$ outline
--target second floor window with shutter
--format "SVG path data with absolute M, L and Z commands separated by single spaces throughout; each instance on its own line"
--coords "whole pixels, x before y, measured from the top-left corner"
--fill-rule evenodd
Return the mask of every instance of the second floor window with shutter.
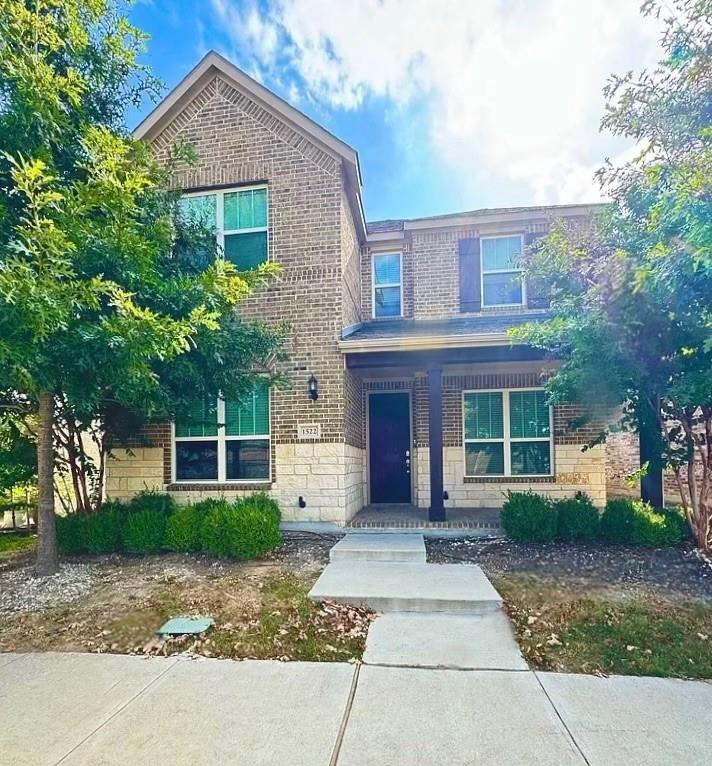
M 481 259 L 482 303 L 484 307 L 513 306 L 519 306 L 525 303 L 525 287 L 522 275 L 521 257 L 523 248 L 523 241 L 520 235 L 508 236 L 484 237 L 481 240 Z
M 402 317 L 402 260 L 401 253 L 380 253 L 372 255 L 373 305 L 373 314 L 375 318 Z
M 266 187 L 251 187 L 248 188 L 229 189 L 206 193 L 192 193 L 184 195 L 180 201 L 180 212 L 191 220 L 197 221 L 215 231 L 218 244 L 225 258 L 235 264 L 238 269 L 242 271 L 254 268 L 268 261 L 268 200 Z

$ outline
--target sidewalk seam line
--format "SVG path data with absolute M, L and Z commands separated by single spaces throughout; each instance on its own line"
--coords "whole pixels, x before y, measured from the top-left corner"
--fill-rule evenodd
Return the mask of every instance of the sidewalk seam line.
M 560 712 L 554 703 L 551 697 L 542 682 L 537 671 L 532 671 L 539 685 L 565 730 L 568 734 L 577 751 L 578 751 L 587 766 L 591 766 L 589 761 Z
M 99 731 L 103 728 L 127 708 L 132 703 L 178 664 L 178 660 L 176 658 L 170 665 L 144 686 L 104 721 L 95 728 L 79 742 L 75 745 L 57 761 L 52 766 L 60 766 L 65 760 Z
M 341 748 L 351 712 L 360 674 L 361 665 L 360 663 L 355 666 L 355 671 L 352 680 L 344 712 L 338 732 L 336 740 L 328 766 L 336 766 L 340 754 Z

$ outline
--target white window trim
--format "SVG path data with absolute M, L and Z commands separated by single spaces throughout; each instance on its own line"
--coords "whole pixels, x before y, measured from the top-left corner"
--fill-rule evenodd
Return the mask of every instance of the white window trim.
M 272 411 L 272 389 L 268 388 L 268 406 L 270 433 L 249 435 L 225 435 L 225 401 L 222 397 L 218 397 L 217 408 L 217 434 L 213 436 L 196 436 L 176 437 L 175 422 L 171 422 L 171 477 L 172 483 L 185 484 L 198 484 L 207 486 L 220 484 L 255 485 L 271 483 L 272 479 L 272 453 L 271 449 Z M 226 479 L 226 442 L 231 441 L 248 441 L 250 440 L 265 440 L 268 444 L 268 470 L 266 478 L 250 479 Z M 191 442 L 194 441 L 217 442 L 218 479 L 177 479 L 177 455 L 176 444 L 182 442 Z
M 375 319 L 393 319 L 402 318 L 404 309 L 403 302 L 403 256 L 402 252 L 396 251 L 373 252 L 371 256 L 372 316 Z M 385 316 L 379 317 L 376 313 L 376 303 L 375 294 L 377 288 L 391 288 L 393 287 L 399 287 L 400 293 L 400 313 L 396 316 Z M 399 267 L 400 281 L 391 283 L 376 284 L 375 258 L 382 256 L 392 256 L 397 255 L 399 259 Z
M 461 394 L 461 420 L 463 467 L 463 474 L 465 478 L 485 479 L 490 478 L 551 478 L 555 475 L 554 458 L 554 438 L 553 407 L 549 405 L 549 437 L 516 438 L 510 437 L 510 393 L 522 391 L 543 391 L 543 387 L 522 387 L 520 388 L 473 389 L 463 390 Z M 465 423 L 465 395 L 479 393 L 501 393 L 503 410 L 503 438 L 478 438 L 474 439 L 466 438 Z M 510 444 L 520 442 L 535 442 L 533 441 L 549 442 L 550 448 L 550 472 L 546 474 L 511 474 L 511 455 Z M 467 474 L 466 447 L 467 443 L 502 443 L 504 455 L 504 473 L 498 474 Z
M 527 305 L 526 282 L 523 275 L 523 269 L 499 269 L 485 270 L 483 256 L 483 241 L 488 240 L 519 237 L 521 244 L 520 251 L 520 255 L 523 255 L 525 243 L 523 234 L 516 232 L 515 233 L 480 237 L 480 291 L 482 308 L 500 308 L 521 307 Z M 485 303 L 484 280 L 485 274 L 520 274 L 522 299 L 520 303 L 499 304 L 501 303 L 489 304 Z
M 267 263 L 271 260 L 269 236 L 270 212 L 269 187 L 265 184 L 256 184 L 258 185 L 239 186 L 217 189 L 182 193 L 181 198 L 197 197 L 214 195 L 216 199 L 216 238 L 222 259 L 224 256 L 225 235 L 245 234 L 263 232 L 267 234 Z M 266 191 L 267 222 L 266 226 L 241 229 L 224 230 L 224 195 L 232 193 L 259 190 L 263 189 Z

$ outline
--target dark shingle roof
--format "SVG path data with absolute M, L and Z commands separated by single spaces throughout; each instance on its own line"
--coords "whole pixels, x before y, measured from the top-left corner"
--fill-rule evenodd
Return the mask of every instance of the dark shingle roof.
M 532 321 L 539 321 L 548 318 L 547 314 L 520 313 L 522 314 L 499 314 L 483 315 L 436 320 L 418 320 L 408 319 L 376 320 L 362 323 L 344 337 L 344 340 L 374 340 L 396 338 L 436 337 L 483 334 L 505 332 L 510 328 Z
M 404 219 L 389 219 L 387 220 L 383 220 L 371 222 L 367 222 L 367 229 L 368 233 L 403 231 Z

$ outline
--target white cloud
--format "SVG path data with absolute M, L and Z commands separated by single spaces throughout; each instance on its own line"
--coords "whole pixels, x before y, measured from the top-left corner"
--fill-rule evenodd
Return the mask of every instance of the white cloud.
M 415 104 L 426 111 L 427 136 L 422 137 L 463 190 L 463 197 L 473 196 L 490 204 L 508 204 L 511 200 L 497 198 L 498 188 L 521 189 L 517 202 L 545 203 L 589 201 L 600 196 L 592 176 L 606 154 L 627 150 L 627 145 L 597 133 L 603 109 L 602 87 L 609 74 L 652 64 L 659 53 L 657 25 L 639 15 L 639 0 L 596 0 L 592 3 L 561 0 L 403 0 L 274 0 L 262 9 L 252 1 L 240 10 L 228 0 L 212 0 L 213 7 L 237 44 L 248 47 L 264 70 L 284 81 L 290 68 L 298 73 L 300 94 L 339 109 L 356 110 L 368 96 L 383 96 L 404 113 Z

